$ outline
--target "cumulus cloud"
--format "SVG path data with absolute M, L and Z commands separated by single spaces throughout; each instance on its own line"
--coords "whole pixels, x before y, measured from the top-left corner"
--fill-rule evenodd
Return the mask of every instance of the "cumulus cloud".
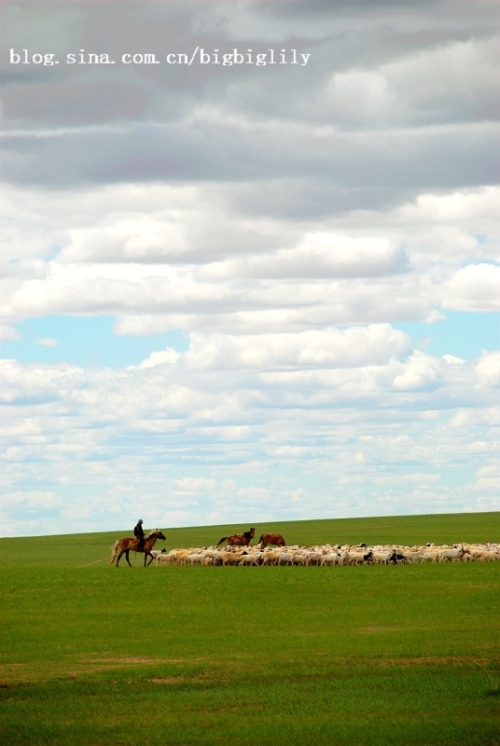
M 4 509 L 9 512 L 16 512 L 20 509 L 25 510 L 30 512 L 35 511 L 40 511 L 53 510 L 62 506 L 63 501 L 55 492 L 31 491 L 16 491 L 4 495 Z
M 496 10 L 490 0 L 431 0 L 427 2 L 247 2 L 94 3 L 90 16 L 85 2 L 6 4 L 2 46 L 64 57 L 79 50 L 108 52 L 117 65 L 12 65 L 3 57 L 3 197 L 5 224 L 2 245 L 1 332 L 8 349 L 1 367 L 6 445 L 2 473 L 10 507 L 3 523 L 7 533 L 103 529 L 140 514 L 152 526 L 256 521 L 333 516 L 494 509 L 499 354 L 493 349 L 468 354 L 444 341 L 431 353 L 414 332 L 414 323 L 435 343 L 449 313 L 490 314 L 498 310 L 500 245 L 498 238 L 498 40 Z M 113 319 L 113 335 L 152 341 L 149 350 L 118 367 L 70 363 L 63 340 L 45 322 L 52 317 L 103 317 Z M 311 55 L 307 65 L 165 65 L 166 52 L 187 52 L 197 47 L 209 50 L 297 50 Z M 160 65 L 122 65 L 121 54 L 132 51 L 154 52 Z M 154 336 L 182 331 L 185 348 Z M 36 319 L 36 331 L 29 340 L 21 324 Z M 39 362 L 52 353 L 59 363 Z
M 438 364 L 431 358 L 421 353 L 415 353 L 409 361 L 404 371 L 395 377 L 393 384 L 396 389 L 403 391 L 426 390 L 438 387 L 442 383 L 441 376 Z
M 478 361 L 476 368 L 477 379 L 479 384 L 489 387 L 496 387 L 500 386 L 500 352 L 496 352 L 492 353 L 486 353 Z
M 336 233 L 318 232 L 306 234 L 298 247 L 284 249 L 262 256 L 258 255 L 243 259 L 227 261 L 223 264 L 209 265 L 205 273 L 206 277 L 225 278 L 229 276 L 275 278 L 344 277 L 380 276 L 403 271 L 406 267 L 406 257 L 402 247 L 391 246 L 387 239 L 367 236 L 354 238 Z
M 406 123 L 427 125 L 442 122 L 473 121 L 478 118 L 495 118 L 498 114 L 498 102 L 490 95 L 496 85 L 495 80 L 498 61 L 498 48 L 495 40 L 487 39 L 481 41 L 468 39 L 459 41 L 453 40 L 433 49 L 416 50 L 405 56 L 385 62 L 376 68 L 336 71 L 327 82 L 323 101 L 325 109 L 344 125 L 348 124 L 364 128 L 400 125 Z
M 471 264 L 457 271 L 447 282 L 443 305 L 454 310 L 465 310 L 474 312 L 481 311 L 500 311 L 500 266 L 482 263 L 480 264 Z
M 382 324 L 359 328 L 353 327 L 346 330 L 331 329 L 320 331 L 310 331 L 294 334 L 261 334 L 257 336 L 248 335 L 238 338 L 221 335 L 204 336 L 193 334 L 191 340 L 191 349 L 185 354 L 186 365 L 198 368 L 250 368 L 262 370 L 275 369 L 327 368 L 354 367 L 370 363 L 377 364 L 393 357 L 399 357 L 409 349 L 409 342 L 405 334 L 393 329 L 388 325 Z

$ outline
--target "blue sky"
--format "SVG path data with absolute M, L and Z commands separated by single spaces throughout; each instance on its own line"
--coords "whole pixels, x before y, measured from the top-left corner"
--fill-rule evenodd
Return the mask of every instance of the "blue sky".
M 1 531 L 7 536 L 131 529 L 140 514 L 148 527 L 227 524 L 237 529 L 279 520 L 498 510 L 499 503 L 498 435 L 500 270 L 498 158 L 498 16 L 490 0 L 432 0 L 428 2 L 192 1 L 106 3 L 52 2 L 20 3 L 8 0 L 2 4 L 2 49 L 56 55 L 59 65 L 14 64 L 8 54 L 2 57 L 2 238 L 1 321 L 2 473 Z M 196 49 L 243 54 L 281 50 L 308 56 L 304 65 L 209 64 L 171 65 L 167 54 L 190 54 Z M 67 65 L 66 58 L 80 49 L 110 55 L 116 65 Z M 157 65 L 124 65 L 120 59 L 131 51 L 156 54 Z
M 114 319 L 110 317 L 89 317 L 54 316 L 25 320 L 15 326 L 19 336 L 18 340 L 4 340 L 1 344 L 1 358 L 13 358 L 25 362 L 68 363 L 83 366 L 120 368 L 138 364 L 156 350 L 168 347 L 178 351 L 185 351 L 189 346 L 188 336 L 178 331 L 141 337 L 121 336 L 113 332 Z M 500 317 L 498 313 L 447 312 L 443 320 L 432 324 L 420 322 L 395 322 L 393 326 L 407 333 L 415 346 L 429 354 L 441 356 L 448 354 L 468 360 L 476 358 L 484 352 L 493 352 L 500 347 Z
M 113 332 L 114 319 L 110 317 L 90 317 L 53 316 L 24 320 L 15 327 L 20 337 L 16 340 L 6 340 L 1 343 L 1 351 L 3 359 L 11 357 L 24 362 L 67 363 L 83 366 L 120 368 L 138 364 L 156 350 L 168 347 L 178 350 L 186 349 L 189 343 L 185 335 L 179 332 L 173 332 L 142 337 L 119 336 Z
M 484 352 L 492 352 L 499 349 L 500 343 L 500 317 L 498 313 L 478 313 L 452 312 L 448 311 L 444 320 L 431 325 L 420 322 L 397 322 L 395 326 L 409 334 L 415 344 L 429 354 L 440 356 L 447 354 L 453 355 L 468 360 L 476 358 Z

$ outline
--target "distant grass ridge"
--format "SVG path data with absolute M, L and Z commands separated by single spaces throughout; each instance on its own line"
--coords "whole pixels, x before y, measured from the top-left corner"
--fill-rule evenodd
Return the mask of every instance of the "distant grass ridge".
M 166 526 L 151 526 L 145 530 L 151 530 L 157 527 L 166 530 L 167 542 L 158 542 L 155 548 L 194 547 L 212 546 L 223 536 L 229 533 L 238 533 L 248 529 L 250 525 L 256 525 L 255 544 L 262 532 L 282 533 L 288 544 L 307 545 L 333 543 L 344 544 L 353 543 L 405 545 L 409 546 L 422 543 L 449 544 L 465 542 L 500 542 L 500 512 L 440 514 L 435 515 L 291 521 L 222 525 L 180 528 L 170 528 Z M 56 536 L 0 538 L 0 567 L 19 564 L 37 566 L 78 566 L 95 562 L 105 562 L 107 554 L 111 557 L 111 550 L 115 540 L 133 534 L 131 529 L 118 529 L 112 532 L 69 534 Z

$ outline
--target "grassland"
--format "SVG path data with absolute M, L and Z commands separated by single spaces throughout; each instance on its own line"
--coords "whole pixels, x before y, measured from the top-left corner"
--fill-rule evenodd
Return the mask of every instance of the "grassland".
M 144 568 L 138 556 L 134 568 L 111 568 L 105 560 L 115 539 L 128 532 L 0 540 L 0 589 L 2 593 L 2 644 L 0 662 L 1 724 L 6 744 L 102 745 L 109 744 L 235 744 L 244 746 L 268 742 L 282 746 L 325 744 L 449 746 L 494 746 L 499 743 L 500 669 L 500 563 L 467 563 L 384 567 Z M 265 524 L 262 529 L 279 530 L 290 543 L 356 542 L 412 544 L 418 542 L 499 541 L 500 514 L 479 514 Z M 210 545 L 227 533 L 228 526 L 167 530 L 167 547 Z

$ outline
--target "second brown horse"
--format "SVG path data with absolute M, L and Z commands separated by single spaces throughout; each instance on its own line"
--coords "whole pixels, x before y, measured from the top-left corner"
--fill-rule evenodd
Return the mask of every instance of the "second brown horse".
M 263 549 L 269 545 L 275 545 L 281 547 L 287 545 L 284 539 L 281 534 L 276 534 L 266 533 L 261 536 L 258 543 L 263 545 Z
M 228 536 L 223 537 L 217 544 L 216 546 L 218 546 L 224 542 L 230 546 L 249 546 L 251 540 L 255 534 L 255 528 L 250 527 L 249 531 L 239 534 L 235 534 Z

